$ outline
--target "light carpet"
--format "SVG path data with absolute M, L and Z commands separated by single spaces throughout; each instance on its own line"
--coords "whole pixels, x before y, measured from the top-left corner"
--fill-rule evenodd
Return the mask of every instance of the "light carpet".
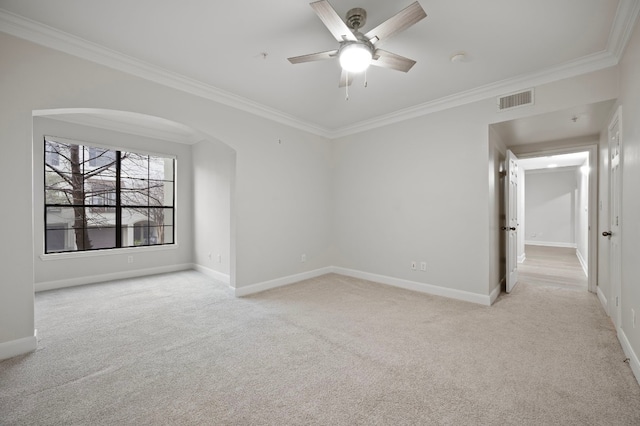
M 295 424 L 354 425 L 478 424 L 483 425 L 640 425 L 640 389 L 617 341 L 614 329 L 592 293 L 521 283 L 511 295 L 502 295 L 492 308 L 418 293 L 333 274 L 243 298 L 235 298 L 227 287 L 191 270 L 177 273 L 44 292 L 36 294 L 36 322 L 39 334 L 37 352 L 0 362 L 0 425 L 157 425 L 286 425 Z

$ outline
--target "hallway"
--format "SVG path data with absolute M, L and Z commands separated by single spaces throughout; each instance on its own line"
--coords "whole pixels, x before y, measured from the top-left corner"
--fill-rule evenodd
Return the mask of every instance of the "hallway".
M 578 259 L 574 248 L 549 247 L 544 246 L 526 245 L 525 250 L 526 258 L 524 262 L 518 265 L 519 277 L 519 282 L 532 285 L 561 287 L 563 288 L 587 291 L 587 278 Z

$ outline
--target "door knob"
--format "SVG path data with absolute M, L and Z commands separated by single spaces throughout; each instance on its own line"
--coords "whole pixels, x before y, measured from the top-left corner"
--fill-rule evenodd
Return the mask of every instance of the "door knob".
M 609 231 L 604 231 L 603 233 L 602 231 L 602 236 L 609 237 L 613 236 L 611 235 L 613 234 Z

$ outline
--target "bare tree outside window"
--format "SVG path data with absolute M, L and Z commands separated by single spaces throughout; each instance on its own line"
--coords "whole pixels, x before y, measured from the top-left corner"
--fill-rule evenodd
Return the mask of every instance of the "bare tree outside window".
M 170 158 L 94 147 L 57 140 L 45 136 L 45 204 L 46 240 L 56 241 L 55 247 L 46 243 L 45 252 L 74 251 L 173 243 L 174 189 L 174 160 Z M 144 223 L 145 231 L 141 233 L 139 227 Z M 67 241 L 60 250 L 61 240 Z M 143 234 L 145 238 L 135 238 Z

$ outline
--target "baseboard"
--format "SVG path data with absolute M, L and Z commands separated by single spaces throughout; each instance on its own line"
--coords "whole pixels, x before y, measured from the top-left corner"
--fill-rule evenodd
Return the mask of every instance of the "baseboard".
M 380 283 L 409 290 L 490 306 L 499 296 L 503 279 L 500 285 L 494 288 L 489 295 L 485 295 L 396 278 L 339 267 L 330 266 L 242 287 L 235 288 L 235 296 L 240 297 L 284 286 L 330 273 L 335 273 Z M 196 270 L 226 284 L 230 283 L 229 276 L 196 264 L 181 264 L 162 267 L 119 272 L 64 280 L 35 283 L 35 291 L 37 292 L 114 280 L 192 269 Z
M 326 267 L 298 274 L 283 277 L 263 282 L 242 287 L 235 287 L 235 296 L 240 297 L 249 295 L 295 283 L 304 280 L 313 278 L 333 272 L 333 267 Z
M 599 286 L 597 286 L 597 290 L 596 292 L 602 306 L 606 314 L 609 315 L 608 302 L 606 297 Z
M 489 296 L 490 298 L 490 304 L 492 305 L 497 299 L 501 293 L 503 286 L 506 286 L 506 278 L 503 277 L 500 281 L 498 285 L 491 291 Z
M 238 288 L 235 288 L 235 296 L 240 297 L 295 283 L 300 281 L 317 277 L 331 272 L 415 291 L 490 306 L 500 293 L 500 286 L 496 287 L 489 295 L 484 295 L 391 277 L 338 267 L 330 266 L 310 271 L 279 278 Z M 35 285 L 36 292 L 121 279 L 194 269 L 229 285 L 229 279 L 226 275 L 195 264 L 181 264 L 162 267 L 125 271 L 108 274 L 37 283 Z
M 518 256 L 517 261 L 519 263 L 523 263 L 526 259 L 526 255 L 527 254 L 523 253 L 522 254 Z
M 0 360 L 11 358 L 20 355 L 34 351 L 37 349 L 37 330 L 34 330 L 34 335 L 27 337 L 6 342 L 0 343 Z
M 582 255 L 578 249 L 576 249 L 576 255 L 579 261 L 586 276 L 588 277 L 588 267 L 586 262 Z
M 551 242 L 539 241 L 525 241 L 525 245 L 542 246 L 550 247 L 569 248 L 577 248 L 577 245 L 574 243 Z
M 112 273 L 73 278 L 60 280 L 36 283 L 34 284 L 35 292 L 51 290 L 82 285 L 91 284 L 108 281 L 138 277 L 193 269 L 192 264 L 178 264 L 151 268 L 139 269 L 127 271 L 121 271 Z
M 343 275 L 367 280 L 409 290 L 470 302 L 489 306 L 491 303 L 491 297 L 488 295 L 483 295 L 460 290 L 447 288 L 433 285 L 380 275 L 339 267 L 333 267 L 333 272 Z
M 198 264 L 192 264 L 192 269 L 193 269 L 217 281 L 221 282 L 225 284 L 230 285 L 230 275 L 222 273 Z
M 636 353 L 635 353 L 622 328 L 618 328 L 617 335 L 622 347 L 625 354 L 629 359 L 629 363 L 633 373 L 635 377 L 640 385 L 640 361 Z

